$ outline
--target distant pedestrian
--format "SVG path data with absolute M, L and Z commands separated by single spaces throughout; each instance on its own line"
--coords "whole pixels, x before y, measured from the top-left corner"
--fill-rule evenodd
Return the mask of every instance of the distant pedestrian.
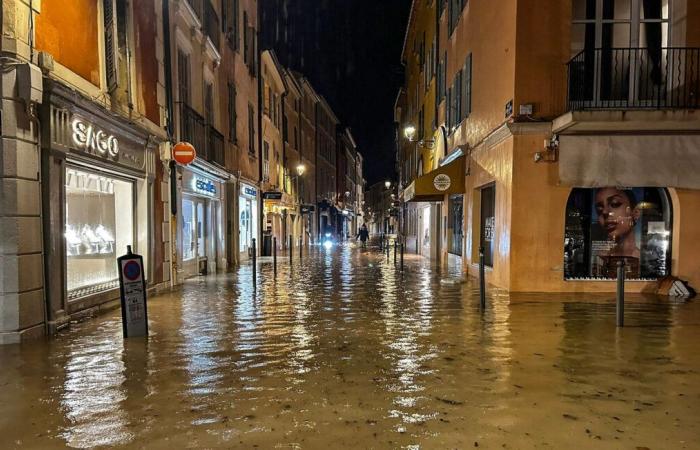
M 358 233 L 357 238 L 361 239 L 363 249 L 364 248 L 366 248 L 367 242 L 369 238 L 369 232 L 367 227 L 366 224 L 363 224 L 360 229 Z

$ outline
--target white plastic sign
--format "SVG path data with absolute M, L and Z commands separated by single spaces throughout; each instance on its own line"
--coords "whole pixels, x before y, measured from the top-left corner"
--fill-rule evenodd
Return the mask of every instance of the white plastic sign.
M 139 255 L 133 254 L 129 245 L 127 255 L 118 258 L 119 276 L 121 296 L 121 306 L 123 326 L 123 333 L 125 338 L 132 337 L 148 336 L 148 324 L 146 290 L 146 285 L 143 270 L 143 258 Z

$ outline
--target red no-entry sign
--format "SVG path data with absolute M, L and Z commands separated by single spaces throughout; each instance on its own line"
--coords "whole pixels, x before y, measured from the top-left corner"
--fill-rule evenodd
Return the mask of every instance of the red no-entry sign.
M 173 151 L 173 156 L 174 160 L 180 164 L 184 165 L 188 165 L 195 159 L 196 155 L 196 151 L 194 147 L 190 143 L 184 142 L 180 142 L 174 146 Z

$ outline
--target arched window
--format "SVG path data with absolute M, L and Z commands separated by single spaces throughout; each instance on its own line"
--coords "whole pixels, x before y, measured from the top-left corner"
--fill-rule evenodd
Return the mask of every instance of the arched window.
M 611 279 L 616 277 L 616 268 L 619 261 L 624 261 L 626 265 L 626 276 L 631 279 L 658 279 L 671 273 L 672 208 L 667 191 L 661 188 L 628 188 L 604 187 L 591 189 L 577 188 L 572 190 L 567 204 L 564 247 L 564 271 L 566 279 Z

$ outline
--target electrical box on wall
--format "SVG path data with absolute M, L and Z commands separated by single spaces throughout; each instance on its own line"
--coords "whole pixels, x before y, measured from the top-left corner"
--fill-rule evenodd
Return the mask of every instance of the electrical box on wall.
M 519 106 L 519 115 L 524 116 L 528 116 L 533 114 L 534 110 L 533 104 L 523 104 Z
M 41 103 L 43 95 L 43 87 L 42 72 L 36 65 L 26 63 L 17 66 L 17 82 L 18 96 L 28 105 L 32 103 Z

